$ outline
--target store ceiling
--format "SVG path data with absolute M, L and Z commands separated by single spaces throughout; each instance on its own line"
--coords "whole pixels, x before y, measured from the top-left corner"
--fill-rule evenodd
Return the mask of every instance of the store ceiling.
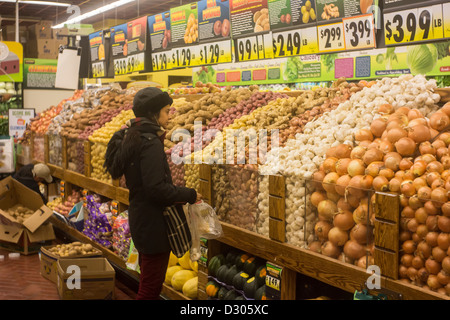
M 160 13 L 174 7 L 192 2 L 187 0 L 135 0 L 135 1 L 86 20 L 81 21 L 84 24 L 92 24 L 100 22 L 107 19 L 130 20 L 142 16 Z M 66 21 L 73 13 L 66 13 L 67 7 L 62 7 L 41 5 L 25 4 L 19 4 L 19 11 L 20 25 L 27 26 L 34 24 L 42 20 L 52 21 L 56 24 Z M 79 6 L 82 14 L 116 1 L 117 0 L 49 0 L 55 2 L 61 2 L 68 3 Z M 15 3 L 3 2 L 0 0 L 0 15 L 1 25 L 10 25 L 15 23 Z

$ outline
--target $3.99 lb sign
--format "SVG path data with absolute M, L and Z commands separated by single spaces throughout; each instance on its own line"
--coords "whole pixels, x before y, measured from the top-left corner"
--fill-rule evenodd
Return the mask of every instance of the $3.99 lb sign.
M 376 44 L 374 28 L 374 18 L 372 13 L 365 15 L 343 19 L 343 23 L 345 36 L 345 45 L 347 50 L 375 48 Z
M 385 43 L 387 46 L 392 45 L 409 43 L 430 40 L 442 39 L 444 35 L 443 18 L 442 5 L 435 5 L 433 6 L 390 13 L 384 14 L 384 21 Z
M 115 75 L 123 75 L 144 70 L 145 63 L 144 65 L 145 54 L 144 52 L 134 55 L 123 58 L 117 59 L 114 60 L 114 69 Z

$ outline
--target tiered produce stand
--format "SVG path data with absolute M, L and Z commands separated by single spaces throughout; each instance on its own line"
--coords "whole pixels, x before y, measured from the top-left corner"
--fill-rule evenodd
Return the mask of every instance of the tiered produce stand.
M 235 248 L 282 268 L 278 297 L 282 299 L 296 300 L 296 277 L 300 274 L 313 278 L 351 294 L 364 288 L 371 274 L 366 271 L 366 266 L 377 265 L 381 273 L 378 278 L 381 289 L 374 289 L 374 293 L 384 293 L 392 299 L 449 299 L 449 295 L 410 283 L 399 274 L 400 262 L 403 253 L 401 236 L 404 200 L 401 195 L 385 190 L 363 190 L 368 199 L 367 204 L 374 214 L 370 223 L 373 237 L 367 232 L 373 246 L 366 245 L 364 256 L 352 261 L 324 254 L 310 248 L 311 243 L 317 241 L 313 234 L 307 235 L 308 222 L 313 233 L 317 221 L 317 209 L 310 205 L 312 195 L 324 180 L 318 180 L 313 174 L 322 168 L 319 163 L 310 167 L 309 175 L 305 176 L 300 172 L 290 175 L 288 165 L 272 173 L 257 171 L 256 167 L 202 164 L 178 166 L 182 182 L 188 185 L 197 180 L 196 190 L 203 195 L 204 200 L 214 208 L 222 221 L 223 237 L 207 242 L 207 258 L 211 259 L 225 248 Z M 265 104 L 234 117 L 229 113 L 226 128 L 238 129 L 252 124 L 258 129 L 269 113 L 273 123 L 281 123 L 281 148 L 291 148 L 296 134 L 310 134 L 314 128 L 304 125 L 327 116 L 338 106 L 345 104 L 351 96 L 369 89 L 375 83 L 350 86 L 347 92 L 332 103 L 324 90 L 324 97 L 306 96 L 305 91 L 278 96 L 270 102 L 265 100 Z M 70 137 L 61 135 L 61 166 L 50 163 L 50 144 L 48 135 L 44 135 L 43 142 L 31 136 L 31 154 L 35 154 L 36 143 L 43 143 L 44 158 L 32 161 L 48 163 L 54 177 L 65 182 L 67 198 L 72 186 L 104 196 L 119 203 L 119 212 L 128 207 L 128 190 L 123 183 L 117 180 L 99 179 L 93 175 L 93 158 L 102 156 L 93 154 L 94 145 L 101 142 L 89 138 L 82 141 L 84 150 L 84 172 L 71 170 L 67 156 Z M 51 223 L 69 237 L 90 243 L 100 249 L 109 260 L 137 281 L 138 273 L 127 269 L 124 259 L 111 250 L 103 247 L 66 223 L 53 216 Z M 198 263 L 198 299 L 210 299 L 206 287 L 211 278 L 207 263 Z M 205 95 L 189 95 L 180 105 L 199 102 L 211 103 L 215 94 Z M 163 294 L 172 299 L 190 299 L 165 283 Z M 349 137 L 338 138 L 326 147 L 316 160 L 324 161 L 327 150 L 347 141 Z M 295 219 L 306 219 L 311 212 L 316 218 L 307 222 L 304 227 L 297 227 Z M 281 108 L 293 108 L 288 117 L 281 119 L 283 114 L 270 114 Z M 210 129 L 215 126 L 213 119 L 205 116 L 202 120 Z M 293 202 L 298 201 L 298 216 L 292 220 Z M 301 189 L 304 202 L 293 197 L 293 193 Z M 371 116 L 358 129 L 369 126 L 373 120 Z M 249 199 L 244 203 L 236 202 L 239 194 Z M 337 125 L 347 122 L 347 118 L 342 117 Z M 227 193 L 222 193 L 224 183 L 228 185 Z M 257 206 L 267 199 L 267 206 Z M 251 99 L 253 93 L 247 92 L 246 98 Z M 173 144 L 165 150 L 170 154 Z M 303 229 L 302 237 L 295 232 Z M 225 199 L 229 193 L 237 196 Z M 353 140 L 356 131 L 349 135 Z M 240 102 L 234 101 L 233 108 Z M 335 87 L 328 92 L 339 90 Z M 266 186 L 268 191 L 261 192 Z M 109 138 L 105 134 L 101 139 Z M 196 179 L 188 180 L 193 175 Z M 298 173 L 300 178 L 294 179 Z M 220 181 L 222 177 L 228 181 Z

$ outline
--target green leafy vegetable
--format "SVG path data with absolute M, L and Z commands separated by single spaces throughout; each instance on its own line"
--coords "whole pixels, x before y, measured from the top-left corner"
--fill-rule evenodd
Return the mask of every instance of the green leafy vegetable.
M 412 74 L 425 74 L 431 71 L 437 63 L 438 53 L 436 46 L 432 44 L 424 44 L 420 45 L 413 46 L 408 52 L 407 57 L 407 64 L 411 70 Z

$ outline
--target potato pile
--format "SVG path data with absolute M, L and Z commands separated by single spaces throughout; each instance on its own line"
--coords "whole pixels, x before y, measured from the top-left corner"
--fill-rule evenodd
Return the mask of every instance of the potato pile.
M 59 205 L 62 203 L 62 197 L 57 197 L 51 201 L 50 201 L 45 205 L 48 207 L 53 210 Z
M 45 152 L 44 143 L 44 136 L 41 134 L 37 134 L 34 136 L 33 143 L 33 156 L 32 154 L 33 159 L 43 162 L 45 161 L 44 156 Z
M 212 191 L 212 195 L 213 201 L 217 215 L 221 221 L 225 221 L 228 212 L 230 208 L 230 183 L 226 171 L 225 167 L 222 165 L 213 165 L 211 169 Z
M 53 210 L 67 217 L 74 206 L 74 205 L 81 201 L 82 197 L 80 192 L 75 190 L 73 190 L 71 195 L 67 197 L 66 201 L 62 202 L 62 199 L 61 201 L 58 205 L 53 208 Z
M 20 205 L 12 206 L 14 207 L 8 209 L 7 212 L 10 216 L 17 220 L 17 222 L 21 223 L 33 215 L 35 211 L 23 206 L 19 204 Z
M 111 182 L 111 178 L 109 173 L 105 172 L 103 165 L 104 164 L 107 145 L 109 141 L 115 132 L 119 131 L 126 123 L 128 121 L 136 117 L 135 116 L 132 110 L 123 110 L 120 114 L 115 117 L 103 127 L 97 130 L 89 137 L 89 141 L 93 143 L 91 150 L 91 163 L 92 169 L 91 176 L 94 178 L 102 181 Z
M 67 244 L 59 244 L 47 250 L 51 252 L 51 253 L 62 258 L 73 257 L 87 255 L 101 254 L 101 252 L 95 248 L 90 244 L 85 244 L 77 241 Z
M 194 190 L 199 191 L 199 165 L 197 164 L 185 164 L 184 166 L 185 176 L 184 174 L 185 185 L 186 187 L 196 189 Z

